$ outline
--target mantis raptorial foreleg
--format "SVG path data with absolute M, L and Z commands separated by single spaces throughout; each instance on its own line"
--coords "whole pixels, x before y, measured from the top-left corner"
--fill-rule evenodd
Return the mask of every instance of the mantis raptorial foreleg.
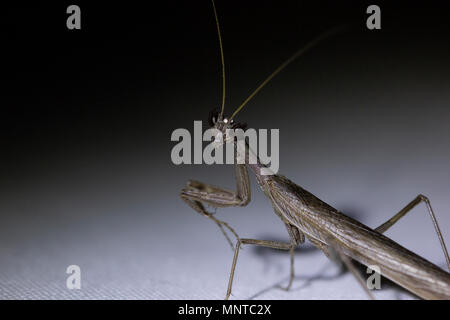
M 213 216 L 213 214 L 207 211 L 204 207 L 202 203 L 196 200 L 192 200 L 187 197 L 182 195 L 182 198 L 189 206 L 202 215 L 214 221 L 218 226 L 222 232 L 229 243 L 233 251 L 234 247 L 233 243 L 231 240 L 228 236 L 224 228 L 224 227 L 228 229 L 236 238 L 237 239 L 239 239 L 239 237 L 232 227 L 228 225 L 225 221 L 220 220 Z
M 237 188 L 236 192 L 204 183 L 196 181 L 188 181 L 187 185 L 181 192 L 180 196 L 189 206 L 199 213 L 213 220 L 219 227 L 234 250 L 234 246 L 225 231 L 224 227 L 228 229 L 236 238 L 238 241 L 239 237 L 235 231 L 225 222 L 214 217 L 212 213 L 208 212 L 203 205 L 203 202 L 215 208 L 234 206 L 245 206 L 251 201 L 251 192 L 249 179 L 247 169 L 244 165 L 235 165 L 235 172 Z
M 448 269 L 450 270 L 450 260 L 448 252 L 441 232 L 436 218 L 430 203 L 429 199 L 423 195 L 420 194 L 395 215 L 384 223 L 375 229 L 376 232 L 382 233 L 386 232 L 388 229 L 409 212 L 421 202 L 424 202 L 430 215 L 432 221 L 446 259 Z
M 295 248 L 299 243 L 303 243 L 305 239 L 304 235 L 299 232 L 297 228 L 287 225 L 286 226 L 291 239 L 290 243 L 263 240 L 247 239 L 240 239 L 236 232 L 225 222 L 218 219 L 205 209 L 203 203 L 209 204 L 213 207 L 245 206 L 250 202 L 251 194 L 250 183 L 247 168 L 243 165 L 235 165 L 235 171 L 237 188 L 236 192 L 231 191 L 218 187 L 196 181 L 188 181 L 187 185 L 182 191 L 180 196 L 189 206 L 199 213 L 213 220 L 219 227 L 232 247 L 235 251 L 226 299 L 231 295 L 231 289 L 237 258 L 241 244 L 250 244 L 285 250 L 290 250 L 290 277 L 288 285 L 283 290 L 289 290 L 292 284 L 294 277 L 294 252 Z M 238 241 L 235 248 L 226 233 L 224 227 L 231 231 Z

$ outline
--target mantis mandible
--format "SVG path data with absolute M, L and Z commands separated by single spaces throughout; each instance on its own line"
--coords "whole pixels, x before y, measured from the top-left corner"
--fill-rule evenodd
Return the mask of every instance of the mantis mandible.
M 444 240 L 429 200 L 424 195 L 419 195 L 385 223 L 373 229 L 347 216 L 281 175 L 261 175 L 261 168 L 268 168 L 258 160 L 254 165 L 248 162 L 248 150 L 243 154 L 235 149 L 235 160 L 237 156 L 245 157 L 246 161 L 243 165 L 235 161 L 235 170 L 237 190 L 232 191 L 197 181 L 189 181 L 179 196 L 195 211 L 215 222 L 228 240 L 234 251 L 234 255 L 225 300 L 230 297 L 239 250 L 242 245 L 254 245 L 290 251 L 290 277 L 288 285 L 283 289 L 290 290 L 294 277 L 294 249 L 307 239 L 330 258 L 339 258 L 355 276 L 369 296 L 373 297 L 352 264 L 351 258 L 367 266 L 378 265 L 382 275 L 420 297 L 426 299 L 450 299 L 450 274 L 442 269 L 383 235 L 388 229 L 420 203 L 425 203 L 444 253 L 450 271 L 450 260 Z M 250 185 L 248 169 L 255 175 L 258 184 L 272 204 L 274 210 L 286 227 L 290 241 L 285 242 L 240 238 L 231 226 L 219 219 L 205 209 L 204 204 L 217 208 L 236 206 L 246 206 L 250 201 Z M 298 51 L 271 74 L 236 110 L 229 119 L 224 115 L 225 99 L 225 69 L 223 47 L 218 18 L 214 0 L 212 1 L 220 48 L 222 67 L 222 102 L 221 111 L 210 114 L 210 124 L 225 136 L 228 129 L 245 128 L 244 124 L 234 122 L 233 118 L 261 88 L 290 63 L 324 38 L 336 32 L 336 30 L 323 34 Z M 236 237 L 237 242 L 234 246 L 227 234 L 226 229 Z

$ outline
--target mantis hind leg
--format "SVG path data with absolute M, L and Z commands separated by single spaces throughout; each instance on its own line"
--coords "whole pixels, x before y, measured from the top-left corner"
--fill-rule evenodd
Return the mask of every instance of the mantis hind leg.
M 404 216 L 420 203 L 423 202 L 425 203 L 436 232 L 446 259 L 448 269 L 450 270 L 450 260 L 446 245 L 441 232 L 436 218 L 430 203 L 429 199 L 423 195 L 420 194 L 390 219 L 374 230 L 380 233 L 384 233 L 401 218 Z

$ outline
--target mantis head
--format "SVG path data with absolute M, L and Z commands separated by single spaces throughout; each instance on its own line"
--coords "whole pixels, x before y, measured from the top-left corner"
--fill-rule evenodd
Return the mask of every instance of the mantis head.
M 216 138 L 216 142 L 221 141 L 225 143 L 228 142 L 227 138 L 233 138 L 227 136 L 227 130 L 241 129 L 245 131 L 247 127 L 246 123 L 235 122 L 233 119 L 231 119 L 224 115 L 222 115 L 219 109 L 215 107 L 209 114 L 208 118 L 208 122 L 211 128 L 217 130 Z

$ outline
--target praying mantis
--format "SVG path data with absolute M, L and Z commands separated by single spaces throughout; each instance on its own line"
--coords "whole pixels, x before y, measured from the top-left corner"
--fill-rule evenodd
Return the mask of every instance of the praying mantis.
M 246 160 L 244 164 L 235 163 L 236 192 L 197 181 L 188 181 L 186 187 L 182 189 L 180 196 L 192 209 L 215 222 L 230 243 L 234 253 L 225 300 L 231 295 L 235 270 L 241 245 L 253 245 L 290 251 L 290 276 L 288 284 L 284 289 L 290 290 L 294 277 L 294 249 L 307 239 L 327 256 L 333 259 L 338 258 L 354 275 L 369 296 L 373 297 L 350 260 L 355 260 L 367 266 L 375 265 L 379 267 L 382 275 L 423 299 L 450 299 L 450 274 L 432 263 L 403 247 L 383 234 L 404 216 L 420 203 L 425 203 L 446 259 L 447 265 L 450 271 L 450 260 L 444 240 L 430 202 L 428 198 L 420 194 L 390 219 L 373 230 L 369 227 L 337 210 L 280 174 L 262 175 L 260 170 L 268 168 L 258 160 L 250 164 L 248 147 L 242 151 L 235 147 L 235 160 L 240 156 Z M 214 214 L 206 210 L 205 205 L 220 208 L 236 206 L 243 207 L 250 203 L 251 195 L 248 169 L 253 173 L 259 186 L 271 203 L 274 211 L 285 225 L 290 241 L 286 242 L 240 238 L 231 226 L 224 221 L 217 219 Z M 224 115 L 225 99 L 225 66 L 222 40 L 218 18 L 214 0 L 212 2 L 220 47 L 222 71 L 222 102 L 221 111 L 210 114 L 210 124 L 225 137 L 228 129 L 245 128 L 244 124 L 234 122 L 234 117 L 272 78 L 303 53 L 317 44 L 321 40 L 337 31 L 333 30 L 321 35 L 294 54 L 263 81 L 257 88 L 236 110 L 229 118 Z M 237 240 L 234 247 L 225 230 L 232 233 Z M 236 145 L 233 139 L 227 141 Z

